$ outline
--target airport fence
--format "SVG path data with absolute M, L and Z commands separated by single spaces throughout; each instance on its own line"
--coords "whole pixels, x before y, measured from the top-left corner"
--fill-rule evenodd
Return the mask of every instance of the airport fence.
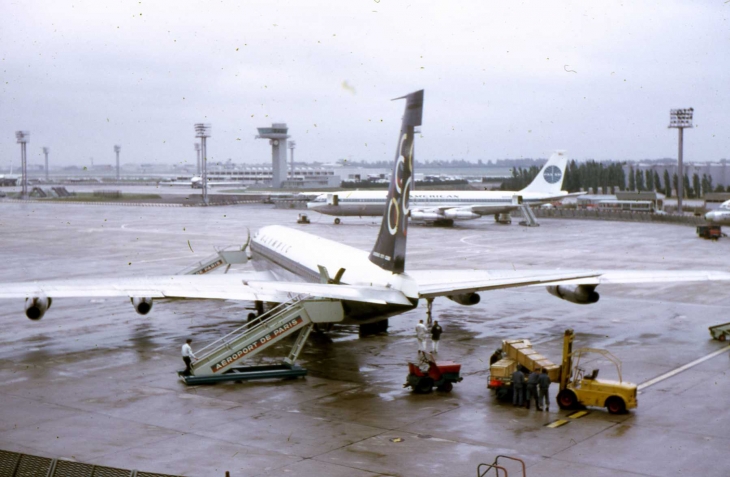
M 106 477 L 181 477 L 176 475 L 153 473 L 135 470 L 122 469 L 95 465 L 18 453 L 0 450 L 0 476 L 7 477 L 67 477 L 71 476 Z
M 538 218 L 562 218 L 596 220 L 636 222 L 668 223 L 675 224 L 684 224 L 693 226 L 706 224 L 704 217 L 700 216 L 662 214 L 655 214 L 644 212 L 594 210 L 588 209 L 563 209 L 561 208 L 549 209 L 536 208 L 532 210 Z

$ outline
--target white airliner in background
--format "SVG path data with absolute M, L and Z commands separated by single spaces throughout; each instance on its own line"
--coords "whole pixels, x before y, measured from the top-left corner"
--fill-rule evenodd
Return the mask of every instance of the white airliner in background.
M 568 160 L 563 150 L 553 154 L 534 179 L 527 187 L 519 191 L 411 191 L 409 204 L 410 218 L 417 222 L 432 223 L 436 225 L 452 225 L 455 220 L 472 220 L 487 215 L 494 215 L 496 220 L 500 214 L 507 214 L 519 208 L 521 204 L 536 206 L 561 200 L 567 197 L 581 195 L 582 193 L 571 194 L 561 190 Z M 346 216 L 382 216 L 385 209 L 387 191 L 370 191 L 366 190 L 334 193 L 323 193 L 306 205 L 309 209 L 320 213 L 339 217 Z M 335 223 L 340 223 L 336 218 Z
M 729 200 L 722 203 L 718 209 L 710 212 L 706 213 L 705 218 L 708 222 L 719 225 L 730 225 L 730 200 Z
M 397 147 L 395 165 L 388 193 L 388 203 L 374 247 L 370 253 L 334 241 L 282 226 L 268 226 L 259 230 L 250 241 L 253 264 L 260 271 L 231 275 L 181 275 L 129 278 L 96 278 L 18 283 L 0 283 L 0 298 L 24 298 L 26 315 L 33 320 L 40 319 L 51 305 L 52 298 L 117 296 L 129 298 L 138 313 L 147 315 L 155 298 L 182 298 L 285 302 L 297 294 L 340 300 L 345 314 L 344 323 L 355 323 L 375 330 L 387 327 L 387 318 L 415 308 L 421 299 L 429 301 L 444 296 L 462 305 L 474 305 L 480 302 L 479 292 L 512 287 L 545 286 L 551 294 L 574 303 L 585 304 L 598 302 L 599 296 L 595 289 L 598 285 L 652 282 L 729 280 L 730 273 L 722 271 L 626 271 L 505 269 L 501 270 L 405 270 L 408 205 L 412 179 L 414 128 L 422 124 L 423 90 L 405 96 L 406 106 Z M 330 271 L 337 271 L 333 279 L 329 278 Z M 444 244 L 445 253 L 450 244 Z

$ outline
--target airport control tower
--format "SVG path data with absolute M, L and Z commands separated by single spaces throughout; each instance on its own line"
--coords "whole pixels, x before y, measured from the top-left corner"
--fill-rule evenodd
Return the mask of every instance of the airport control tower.
M 257 128 L 259 133 L 255 138 L 260 138 L 269 139 L 269 142 L 272 147 L 272 188 L 280 188 L 282 184 L 287 178 L 287 147 L 288 129 L 286 123 L 273 123 L 271 127 Z

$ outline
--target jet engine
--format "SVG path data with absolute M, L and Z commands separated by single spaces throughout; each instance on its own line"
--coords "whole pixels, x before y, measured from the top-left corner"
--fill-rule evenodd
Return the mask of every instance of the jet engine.
M 466 293 L 464 294 L 447 296 L 447 298 L 461 305 L 470 306 L 478 304 L 480 301 L 480 295 L 476 293 Z
M 426 212 L 414 210 L 410 210 L 410 215 L 411 219 L 415 221 L 425 221 L 427 222 L 440 220 L 445 217 L 435 212 Z
M 131 297 L 130 299 L 134 307 L 136 312 L 141 315 L 145 315 L 149 313 L 152 307 L 153 303 L 153 299 L 150 297 Z
M 46 311 L 50 308 L 52 303 L 52 299 L 44 296 L 34 297 L 26 298 L 25 303 L 25 312 L 27 317 L 32 320 L 40 320 L 44 315 Z
M 444 216 L 447 218 L 457 220 L 471 220 L 480 218 L 481 216 L 468 210 L 452 209 L 448 209 L 444 211 Z
M 546 287 L 549 293 L 555 296 L 570 302 L 578 304 L 592 304 L 599 301 L 600 295 L 595 291 L 596 285 L 559 285 L 555 286 L 550 286 Z

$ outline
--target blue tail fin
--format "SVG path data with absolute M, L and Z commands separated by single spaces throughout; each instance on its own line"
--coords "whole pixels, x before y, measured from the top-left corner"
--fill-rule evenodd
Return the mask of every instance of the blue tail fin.
M 370 261 L 383 269 L 396 273 L 403 273 L 405 266 L 406 242 L 407 233 L 409 192 L 412 187 L 415 127 L 421 125 L 423 107 L 424 91 L 421 90 L 396 99 L 407 99 L 396 154 L 395 164 L 392 175 L 387 198 L 387 204 L 377 241 L 369 257 Z

